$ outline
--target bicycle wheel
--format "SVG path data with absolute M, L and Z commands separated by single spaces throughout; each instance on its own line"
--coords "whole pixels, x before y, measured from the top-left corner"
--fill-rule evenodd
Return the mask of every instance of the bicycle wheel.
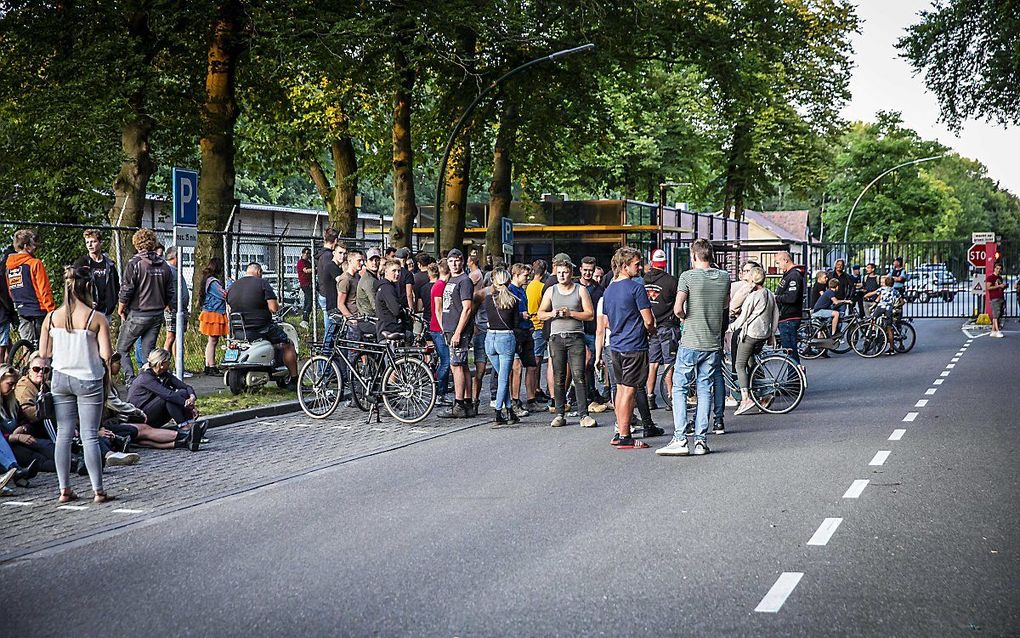
M 894 347 L 897 352 L 902 354 L 911 351 L 916 342 L 916 330 L 909 322 L 903 321 L 899 321 L 893 324 L 894 336 Z
M 657 383 L 659 396 L 662 400 L 664 405 L 669 405 L 672 401 L 670 388 L 672 387 L 667 385 L 667 378 L 671 378 L 673 371 L 673 362 L 661 367 L 662 373 Z
M 831 348 L 832 352 L 839 354 L 845 354 L 851 351 L 852 347 L 849 341 L 849 336 L 852 326 L 850 327 L 845 327 L 842 331 L 838 333 L 835 341 L 836 347 Z
M 339 367 L 331 358 L 319 355 L 311 358 L 306 362 L 299 373 L 297 394 L 300 405 L 305 414 L 312 418 L 321 419 L 329 417 L 339 406 L 343 383 Z
M 434 408 L 436 400 L 436 381 L 428 367 L 421 359 L 410 357 L 403 357 L 395 361 L 384 372 L 382 378 L 382 398 L 387 411 L 397 420 L 406 424 L 414 424 L 426 418 Z
M 823 326 L 819 326 L 812 323 L 803 324 L 798 335 L 798 351 L 801 358 L 812 360 L 821 357 L 825 352 L 826 349 L 812 342 L 819 340 L 825 340 L 829 338 L 828 330 Z
M 355 405 L 361 410 L 365 412 L 369 411 L 372 404 L 371 390 L 376 381 L 376 375 L 379 365 L 377 359 L 370 355 L 366 355 L 363 360 L 360 356 L 355 363 L 354 369 L 350 383 L 352 399 Z M 352 377 L 356 374 L 362 381 Z M 367 383 L 369 387 L 364 386 L 361 381 Z
M 856 326 L 850 338 L 852 348 L 856 354 L 865 358 L 873 358 L 879 356 L 885 351 L 888 344 L 888 338 L 884 328 L 872 322 Z
M 752 369 L 750 395 L 754 403 L 764 412 L 771 414 L 787 414 L 798 406 L 804 396 L 806 385 L 806 378 L 803 371 L 789 356 L 778 354 L 761 357 Z
M 29 356 L 35 351 L 36 346 L 32 341 L 23 339 L 16 342 L 10 350 L 8 358 L 8 364 L 15 368 L 20 372 L 23 372 L 29 363 Z

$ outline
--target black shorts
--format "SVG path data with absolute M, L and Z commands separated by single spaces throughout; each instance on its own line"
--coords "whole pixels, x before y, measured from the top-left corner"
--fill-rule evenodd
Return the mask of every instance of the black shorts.
M 666 364 L 670 363 L 674 361 L 678 346 L 680 337 L 680 330 L 674 326 L 658 327 L 655 335 L 649 336 L 649 348 L 648 359 L 649 363 Z
M 649 353 L 645 351 L 631 352 L 624 353 L 611 351 L 612 361 L 618 375 L 615 383 L 628 387 L 644 389 L 647 383 L 649 368 Z
M 535 346 L 533 334 L 531 330 L 515 330 L 516 346 L 516 356 L 521 361 L 521 365 L 526 368 L 537 367 L 537 362 L 534 351 Z
M 264 339 L 275 345 L 289 343 L 290 341 L 286 334 L 279 325 L 273 323 L 266 326 L 256 329 L 249 328 L 247 331 L 248 341 L 254 341 L 260 338 Z
M 469 332 L 467 333 L 462 333 L 460 343 L 455 346 L 452 342 L 454 332 L 445 332 L 444 335 L 447 343 L 450 349 L 450 365 L 468 365 L 469 353 L 471 352 L 473 344 L 473 334 Z

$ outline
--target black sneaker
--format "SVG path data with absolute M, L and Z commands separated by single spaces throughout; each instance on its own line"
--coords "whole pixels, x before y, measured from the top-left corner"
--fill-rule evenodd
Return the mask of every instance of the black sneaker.
M 652 411 L 658 409 L 657 402 L 655 393 L 647 395 L 649 407 Z
M 205 376 L 214 376 L 212 377 L 220 376 L 220 370 L 215 366 L 205 366 L 204 371 Z
M 208 427 L 208 420 L 201 420 L 196 422 L 192 425 L 191 432 L 190 450 L 194 453 L 198 451 L 203 438 Z
M 725 434 L 724 422 L 720 421 L 714 424 L 712 429 L 712 433 L 716 435 L 721 435 Z
M 645 426 L 644 425 L 643 438 L 651 438 L 661 436 L 665 434 L 665 430 L 656 426 L 652 424 L 649 424 Z
M 611 440 L 610 445 L 615 446 L 619 445 L 619 444 L 621 440 L 620 433 L 616 432 Z
M 631 435 L 626 437 L 620 437 L 619 441 L 616 445 L 616 449 L 645 449 L 649 447 L 647 444 L 639 440 L 635 440 Z
M 467 411 L 461 403 L 457 402 L 450 409 L 443 412 L 439 415 L 442 418 L 463 418 L 467 417 Z
M 688 421 L 684 430 L 684 435 L 690 436 L 694 434 L 694 423 L 693 419 Z

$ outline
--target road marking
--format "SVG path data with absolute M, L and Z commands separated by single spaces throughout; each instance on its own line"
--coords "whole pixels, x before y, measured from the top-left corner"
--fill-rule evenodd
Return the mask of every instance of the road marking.
M 390 428 L 371 428 L 370 431 L 377 432 L 386 432 L 390 431 Z
M 919 414 L 916 412 L 908 412 L 902 420 L 904 422 L 913 422 Z
M 946 369 L 949 370 L 953 369 L 955 368 L 955 364 L 951 363 L 949 364 L 947 364 Z
M 803 576 L 802 572 L 783 572 L 778 578 L 774 584 L 755 609 L 755 612 L 766 613 L 777 613 L 781 608 L 789 596 L 793 591 Z
M 121 508 L 111 510 L 113 513 L 130 514 L 139 514 L 144 513 L 144 510 L 133 509 Z
M 888 439 L 892 441 L 897 441 L 901 440 L 906 431 L 905 429 L 894 429 L 894 430 Z
M 859 498 L 862 493 L 869 482 L 869 480 L 854 480 L 843 496 L 844 499 L 854 499 Z
M 332 426 L 332 429 L 339 430 L 348 430 L 352 429 L 352 426 L 347 426 L 340 425 L 336 426 Z
M 18 506 L 27 507 L 35 505 L 33 502 L 17 501 L 6 501 L 1 504 L 9 506 Z
M 89 509 L 87 505 L 61 505 L 56 508 L 62 510 L 67 510 L 80 511 Z
M 891 453 L 891 451 L 878 451 L 869 463 L 870 466 L 879 466 L 883 465 Z
M 307 428 L 315 427 L 316 424 L 312 423 L 295 423 L 293 424 L 288 424 L 291 426 L 289 427 Z
M 925 391 L 925 394 L 929 396 L 933 395 L 937 392 L 937 388 L 930 388 Z
M 925 407 L 928 403 L 928 399 L 921 399 L 916 402 L 914 407 L 921 408 Z
M 807 543 L 807 545 L 818 546 L 825 546 L 829 541 L 836 530 L 840 525 L 843 519 L 841 518 L 825 518 L 819 527 Z
M 419 429 L 412 429 L 408 431 L 411 433 L 422 434 L 427 433 L 430 431 Z
M 942 378 L 936 380 L 932 383 L 935 385 L 941 385 L 944 383 L 944 379 L 940 379 Z
M 947 377 L 950 375 L 950 371 L 946 370 L 939 375 L 942 377 Z
M 951 359 L 951 363 L 956 363 L 959 361 L 959 357 L 956 357 Z

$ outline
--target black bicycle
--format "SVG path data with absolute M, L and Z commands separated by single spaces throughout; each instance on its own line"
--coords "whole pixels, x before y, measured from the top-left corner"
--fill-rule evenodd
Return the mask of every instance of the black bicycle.
M 38 349 L 38 342 L 30 340 L 21 339 L 13 344 L 8 354 L 7 363 L 19 371 L 23 371 L 28 365 L 30 355 Z M 14 328 L 12 325 L 12 332 Z
M 358 407 L 370 413 L 378 410 L 380 402 L 394 418 L 403 423 L 411 424 L 419 422 L 429 416 L 436 403 L 436 380 L 432 370 L 422 357 L 426 349 L 407 345 L 405 333 L 382 333 L 382 343 L 363 338 L 359 340 L 346 338 L 348 322 L 366 318 L 348 318 L 339 316 L 333 318 L 332 347 L 328 353 L 315 355 L 305 363 L 298 376 L 298 399 L 303 411 L 312 418 L 321 419 L 329 417 L 339 406 L 345 383 L 350 383 L 352 399 Z M 349 372 L 347 381 L 341 371 L 341 361 Z

